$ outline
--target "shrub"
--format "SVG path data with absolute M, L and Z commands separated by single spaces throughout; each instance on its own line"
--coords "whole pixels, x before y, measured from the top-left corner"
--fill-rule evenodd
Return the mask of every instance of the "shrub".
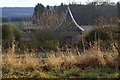
M 16 26 L 12 24 L 2 24 L 2 40 L 3 38 L 2 45 L 3 51 L 5 51 L 9 48 L 13 46 L 12 45 L 13 40 L 17 40 L 15 42 L 16 47 L 17 45 L 16 46 L 17 42 L 18 40 L 19 42 L 20 36 L 19 30 L 16 28 Z
M 56 52 L 57 48 L 58 46 L 59 48 L 59 42 L 58 41 L 50 40 L 45 40 L 47 41 L 43 41 L 42 46 L 45 50 L 55 50 Z
M 50 40 L 40 41 L 42 40 L 39 41 L 35 40 L 33 41 L 21 41 L 19 44 L 19 48 L 23 51 L 25 51 L 25 49 L 31 50 L 44 51 L 48 51 L 52 50 L 56 51 L 58 49 L 56 48 L 60 46 L 59 45 L 58 41 Z
M 19 40 L 20 36 L 19 31 L 15 26 L 16 25 L 10 24 L 3 24 L 2 27 L 2 39 L 9 40 L 13 40 L 15 37 L 15 40 Z
M 83 36 L 81 36 L 79 40 L 77 46 L 81 49 L 85 49 L 83 48 L 88 49 L 95 47 L 94 48 L 98 49 L 98 48 L 103 51 L 107 51 L 108 49 L 108 51 L 112 50 L 111 47 L 112 49 L 111 38 L 112 36 L 108 33 L 110 32 L 106 32 L 101 29 L 102 28 L 97 27 L 92 29 L 86 33 L 83 34 Z M 106 26 L 105 30 L 107 28 Z
M 97 28 L 93 28 L 92 30 L 88 32 L 89 33 L 85 35 L 85 40 L 88 42 L 95 42 L 95 40 L 101 39 L 99 40 L 105 41 L 110 39 L 110 36 L 105 32 L 101 30 L 103 29 Z

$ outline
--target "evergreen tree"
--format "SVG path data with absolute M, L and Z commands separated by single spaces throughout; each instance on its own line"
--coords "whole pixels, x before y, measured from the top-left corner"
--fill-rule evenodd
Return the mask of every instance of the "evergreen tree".
M 46 8 L 48 10 L 50 10 L 50 6 L 48 4 Z
M 35 8 L 34 10 L 33 19 L 33 23 L 36 23 L 34 24 L 39 23 L 40 23 L 41 15 L 42 17 L 45 10 L 45 7 L 41 4 L 38 3 Z

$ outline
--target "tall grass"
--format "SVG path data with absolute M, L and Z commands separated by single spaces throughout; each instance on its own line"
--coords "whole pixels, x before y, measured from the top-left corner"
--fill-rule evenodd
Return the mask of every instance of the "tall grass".
M 86 49 L 84 54 L 77 54 L 75 53 L 79 50 L 77 48 L 75 49 L 71 49 L 67 48 L 65 52 L 62 50 L 58 48 L 58 52 L 51 51 L 48 55 L 46 52 L 47 56 L 39 56 L 38 54 L 30 53 L 26 52 L 21 56 L 17 54 L 15 54 L 15 45 L 13 41 L 13 44 L 11 48 L 9 48 L 8 53 L 8 54 L 3 56 L 3 63 L 2 67 L 3 73 L 3 78 L 23 78 L 27 77 L 28 78 L 32 77 L 49 78 L 54 78 L 58 75 L 62 77 L 65 76 L 76 74 L 76 75 L 80 73 L 78 73 L 78 71 L 83 72 L 81 71 L 88 69 L 90 67 L 97 67 L 102 66 L 110 68 L 117 68 L 119 64 L 118 63 L 118 53 L 117 53 L 111 52 L 113 53 L 108 52 L 104 52 L 100 51 L 99 46 L 99 42 L 94 43 L 94 47 L 93 45 L 88 51 Z M 51 76 L 43 72 L 47 72 L 51 74 L 55 74 L 57 75 Z M 76 72 L 74 72 L 73 66 L 74 68 L 75 66 L 75 70 L 79 70 Z M 86 76 L 81 73 L 80 75 Z M 70 72 L 71 70 L 72 72 L 72 73 Z M 117 72 L 115 75 L 116 76 Z M 66 71 L 67 70 L 69 71 Z M 52 72 L 53 71 L 55 72 Z M 118 78 L 118 75 L 117 76 Z
M 21 57 L 15 54 L 6 54 L 8 55 L 4 56 L 3 63 L 3 68 L 2 68 L 4 75 L 3 73 L 3 78 L 5 78 L 9 76 L 14 77 L 13 75 L 15 75 L 18 77 L 25 77 L 27 74 L 27 77 L 31 77 L 40 76 L 38 77 L 42 76 L 44 78 L 48 77 L 48 78 L 52 77 L 53 79 L 53 76 L 51 76 L 45 73 L 47 70 L 47 72 L 52 71 L 56 71 L 56 74 L 63 75 L 63 71 L 65 70 L 69 70 L 73 68 L 74 67 L 76 67 L 80 69 L 81 70 L 85 70 L 90 67 L 94 67 L 103 66 L 111 68 L 117 68 L 118 64 L 117 63 L 117 58 L 118 54 L 116 53 L 112 54 L 114 53 L 106 53 L 101 52 L 97 53 L 90 53 L 78 55 L 72 54 L 66 55 L 62 53 L 57 55 L 52 53 L 53 54 L 49 54 L 47 58 L 45 58 L 39 57 L 34 54 L 23 54 L 25 55 Z M 62 70 L 62 74 L 61 72 Z M 18 74 L 19 76 L 17 76 Z M 59 72 L 61 73 L 58 73 Z
M 47 54 L 46 58 L 43 56 L 39 56 L 35 54 L 29 53 L 29 55 L 26 51 L 24 55 L 23 53 L 23 56 L 16 57 L 18 56 L 15 53 L 15 45 L 13 40 L 12 46 L 13 47 L 8 50 L 8 53 L 5 57 L 4 55 L 3 61 L 4 65 L 2 65 L 6 67 L 8 66 L 12 68 L 18 67 L 27 68 L 39 68 L 39 67 L 47 65 L 47 67 L 57 67 L 62 68 L 60 67 L 68 68 L 74 65 L 76 65 L 83 68 L 90 66 L 99 66 L 99 65 L 103 66 L 116 67 L 118 62 L 118 53 L 102 52 L 99 50 L 99 47 L 97 47 L 99 43 L 93 43 L 96 45 L 94 46 L 87 51 L 85 51 L 85 54 L 79 54 L 81 55 L 76 54 L 77 50 L 78 49 L 71 49 L 67 48 L 66 51 L 67 52 L 61 52 L 63 51 L 59 49 L 58 52 L 54 53 L 56 52 L 52 51 L 48 54 Z M 98 48 L 93 48 L 96 47 Z

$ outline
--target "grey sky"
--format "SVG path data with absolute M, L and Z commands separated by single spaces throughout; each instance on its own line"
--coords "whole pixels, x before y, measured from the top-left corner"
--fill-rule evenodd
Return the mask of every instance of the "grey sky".
M 74 2 L 81 3 L 79 2 L 85 3 L 89 1 L 94 1 L 92 0 L 0 0 L 0 7 L 34 7 L 37 3 L 41 3 L 46 6 L 47 5 L 60 5 L 61 3 L 65 3 L 65 4 L 70 2 Z M 118 0 L 111 0 L 109 1 L 116 2 L 120 0 Z

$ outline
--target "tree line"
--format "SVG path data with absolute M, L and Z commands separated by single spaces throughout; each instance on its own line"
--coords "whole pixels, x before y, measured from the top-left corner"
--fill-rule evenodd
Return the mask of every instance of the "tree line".
M 90 3 L 86 5 L 78 4 L 70 4 L 70 8 L 75 19 L 78 23 L 80 25 L 93 25 L 97 24 L 97 19 L 101 17 L 103 17 L 109 20 L 109 19 L 114 18 L 112 19 L 116 19 L 118 16 L 117 4 L 115 5 L 113 5 L 105 3 L 97 5 L 96 3 Z M 38 24 L 45 25 L 47 24 L 48 26 L 52 26 L 54 25 L 49 25 L 52 22 L 56 23 L 55 25 L 59 24 L 61 20 L 65 14 L 65 13 L 67 9 L 67 5 L 64 5 L 62 2 L 60 6 L 49 6 L 49 5 L 46 7 L 41 4 L 37 4 L 34 10 L 33 19 L 33 23 Z M 113 23 L 115 23 L 114 21 Z

